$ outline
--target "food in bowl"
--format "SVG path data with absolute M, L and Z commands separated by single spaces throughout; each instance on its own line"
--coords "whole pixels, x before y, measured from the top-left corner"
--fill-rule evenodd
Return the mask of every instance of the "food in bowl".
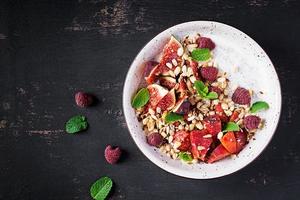
M 263 128 L 263 124 L 264 120 L 259 117 L 257 112 L 262 110 L 269 109 L 269 105 L 263 101 L 258 101 L 251 104 L 252 90 L 241 86 L 235 87 L 231 85 L 226 73 L 219 68 L 213 56 L 214 49 L 219 47 L 209 38 L 197 34 L 187 36 L 180 41 L 173 36 L 163 48 L 158 60 L 151 60 L 145 63 L 143 74 L 145 78 L 139 90 L 132 99 L 132 106 L 135 110 L 138 120 L 141 121 L 146 138 L 147 143 L 158 148 L 169 156 L 174 159 L 179 159 L 186 163 L 195 163 L 199 162 L 212 163 L 223 159 L 232 155 L 238 154 L 255 134 L 257 130 Z

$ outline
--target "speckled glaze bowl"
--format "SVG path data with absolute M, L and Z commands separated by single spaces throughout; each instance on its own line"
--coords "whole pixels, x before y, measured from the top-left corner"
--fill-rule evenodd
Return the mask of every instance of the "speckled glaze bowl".
M 228 25 L 216 22 L 206 21 L 193 21 L 174 26 L 160 33 L 149 42 L 145 46 L 138 54 L 131 65 L 126 78 L 123 93 L 123 106 L 125 118 L 131 135 L 136 144 L 146 157 L 159 167 L 171 173 L 184 177 L 198 179 L 206 179 L 219 177 L 227 175 L 237 171 L 241 169 L 257 158 L 266 147 L 274 134 L 278 123 L 281 109 L 281 92 L 279 80 L 271 60 L 260 46 L 246 34 Z M 131 106 L 131 101 L 133 96 L 139 88 L 143 80 L 143 62 L 152 60 L 162 51 L 163 47 L 172 35 L 178 38 L 182 38 L 187 35 L 198 33 L 204 36 L 210 37 L 216 44 L 216 48 L 214 51 L 214 57 L 218 64 L 220 69 L 228 72 L 231 85 L 239 85 L 243 87 L 252 89 L 256 92 L 252 98 L 252 102 L 260 99 L 268 102 L 271 108 L 265 112 L 261 112 L 260 115 L 265 121 L 265 127 L 257 132 L 255 136 L 256 140 L 251 140 L 247 146 L 235 157 L 230 157 L 212 164 L 201 163 L 195 164 L 185 164 L 178 160 L 173 160 L 158 151 L 159 150 L 148 145 L 140 123 L 136 118 L 134 109 Z M 237 66 L 239 71 L 234 70 Z M 260 90 L 264 94 L 259 94 Z

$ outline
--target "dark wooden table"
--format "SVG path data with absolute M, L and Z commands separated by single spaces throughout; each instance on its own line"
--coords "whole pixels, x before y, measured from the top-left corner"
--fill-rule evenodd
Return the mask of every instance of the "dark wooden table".
M 34 1 L 12 0 L 8 1 L 0 0 L 0 199 L 8 200 L 51 199 L 90 199 L 89 192 L 90 184 L 100 177 L 106 175 L 114 180 L 115 186 L 110 199 L 181 199 L 185 200 L 196 199 L 248 200 L 259 199 L 299 199 L 300 191 L 300 141 L 299 116 L 300 36 L 300 3 L 296 0 L 283 0 L 277 1 L 259 0 L 237 1 L 227 0 L 179 1 L 175 0 L 163 1 L 82 0 L 72 1 L 63 0 L 53 1 L 38 0 Z M 213 20 L 229 24 L 247 33 L 263 47 L 273 61 L 280 78 L 283 95 L 283 108 L 279 126 L 271 143 L 259 158 L 239 172 L 225 177 L 211 180 L 193 180 L 177 177 L 162 170 L 153 164 L 139 151 L 129 135 L 122 113 L 122 88 L 126 73 L 134 57 L 147 41 L 163 30 L 173 25 L 192 20 Z M 91 126 L 88 131 L 77 135 L 69 135 L 63 131 L 65 121 L 74 114 L 85 114 Z M 100 101 L 97 106 L 87 109 L 80 109 L 75 105 L 73 96 L 78 89 L 95 93 Z M 107 144 L 120 145 L 127 152 L 120 164 L 112 166 L 106 163 L 103 156 L 103 150 Z

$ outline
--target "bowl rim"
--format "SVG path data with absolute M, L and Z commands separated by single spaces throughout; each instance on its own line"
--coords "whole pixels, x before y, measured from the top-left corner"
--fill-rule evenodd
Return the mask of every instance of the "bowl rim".
M 153 163 L 160 168 L 167 172 L 184 178 L 195 179 L 213 179 L 223 177 L 237 172 L 244 168 L 258 158 L 270 143 L 278 127 L 282 109 L 282 100 L 281 83 L 273 63 L 263 48 L 252 38 L 248 35 L 242 31 L 234 27 L 227 24 L 215 21 L 200 20 L 196 21 L 190 21 L 178 24 L 170 27 L 164 30 L 156 35 L 141 48 L 131 63 L 126 75 L 123 88 L 122 101 L 122 106 L 128 131 L 134 142 L 140 151 Z M 263 147 L 257 151 L 257 152 L 249 161 L 235 169 L 229 172 L 225 173 L 220 173 L 215 176 L 209 176 L 205 177 L 193 176 L 185 174 L 182 174 L 177 171 L 175 167 L 166 165 L 162 165 L 160 160 L 143 150 L 142 144 L 137 141 L 133 136 L 130 130 L 129 126 L 129 119 L 127 115 L 126 107 L 128 106 L 125 99 L 125 92 L 130 83 L 129 76 L 135 72 L 132 70 L 132 66 L 142 50 L 150 43 L 156 38 L 164 33 L 169 31 L 170 29 L 174 29 L 181 26 L 191 24 L 195 24 L 197 23 L 207 24 L 208 23 L 229 28 L 247 37 L 247 39 L 257 45 L 260 51 L 266 55 L 265 59 L 271 63 L 271 66 L 274 70 L 274 75 L 277 80 L 278 84 L 278 89 L 279 93 L 278 104 L 279 109 L 276 121 L 276 125 L 272 126 L 272 133 Z

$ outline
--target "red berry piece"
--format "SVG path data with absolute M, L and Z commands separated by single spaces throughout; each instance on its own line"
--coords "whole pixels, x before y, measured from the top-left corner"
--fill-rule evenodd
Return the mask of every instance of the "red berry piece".
M 207 48 L 211 50 L 213 50 L 215 47 L 215 43 L 209 38 L 205 37 L 201 37 L 199 38 L 198 38 L 196 42 L 197 42 L 198 46 L 198 48 Z
M 201 75 L 205 80 L 210 81 L 211 81 L 211 82 L 216 80 L 218 73 L 218 69 L 214 67 L 202 67 L 200 71 Z
M 209 90 L 212 92 L 216 92 L 218 95 L 222 94 L 222 90 L 218 87 L 214 86 L 210 86 Z
M 147 143 L 152 146 L 158 147 L 163 144 L 163 140 L 164 142 L 163 138 L 159 133 L 155 132 L 147 136 Z
M 106 161 L 111 164 L 116 164 L 120 158 L 122 152 L 120 148 L 118 147 L 114 148 L 110 145 L 109 144 L 106 148 L 104 153 Z
M 258 116 L 252 115 L 247 116 L 245 117 L 243 122 L 246 129 L 250 130 L 257 129 L 261 121 L 261 120 Z
M 93 102 L 93 96 L 89 94 L 82 92 L 77 92 L 75 95 L 75 100 L 76 104 L 80 107 L 86 107 L 90 106 Z
M 238 87 L 235 91 L 232 96 L 232 101 L 235 103 L 242 105 L 250 104 L 251 100 L 251 97 L 249 91 L 247 89 L 240 87 Z

